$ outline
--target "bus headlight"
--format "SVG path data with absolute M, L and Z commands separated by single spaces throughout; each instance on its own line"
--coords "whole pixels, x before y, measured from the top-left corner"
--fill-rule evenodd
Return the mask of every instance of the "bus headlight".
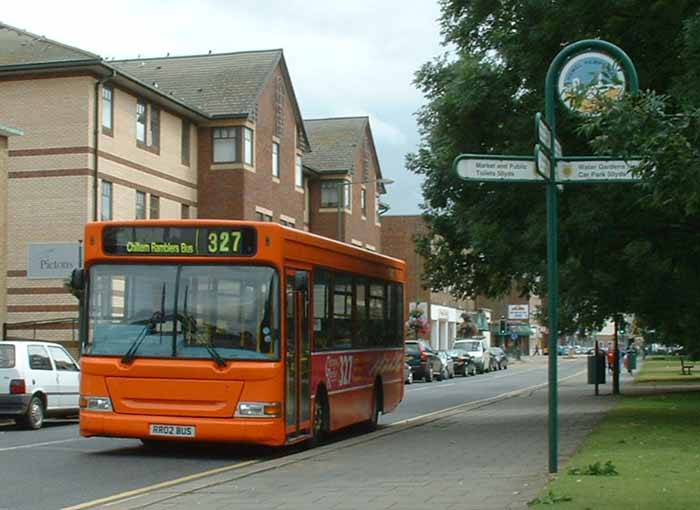
M 262 402 L 240 402 L 237 407 L 234 417 L 250 417 L 273 418 L 281 416 L 281 403 L 277 402 L 270 402 L 266 403 Z
M 113 410 L 111 400 L 109 397 L 105 397 L 81 396 L 79 402 L 79 408 L 93 411 L 112 412 Z

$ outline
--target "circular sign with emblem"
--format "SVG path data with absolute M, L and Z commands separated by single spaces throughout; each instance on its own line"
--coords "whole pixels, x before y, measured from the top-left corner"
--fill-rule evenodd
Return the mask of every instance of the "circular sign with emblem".
M 627 79 L 621 65 L 614 59 L 606 53 L 595 51 L 589 51 L 574 56 L 562 67 L 558 81 L 558 95 L 563 104 L 572 112 L 585 115 L 595 115 L 597 107 L 601 99 L 620 99 L 624 95 L 627 84 Z

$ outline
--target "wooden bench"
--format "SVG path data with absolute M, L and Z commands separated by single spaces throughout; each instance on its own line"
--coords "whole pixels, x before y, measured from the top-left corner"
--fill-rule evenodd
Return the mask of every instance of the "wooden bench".
M 686 363 L 685 364 L 682 356 L 679 356 L 680 360 L 681 366 L 682 375 L 691 375 L 691 371 L 694 367 L 694 365 L 690 365 Z

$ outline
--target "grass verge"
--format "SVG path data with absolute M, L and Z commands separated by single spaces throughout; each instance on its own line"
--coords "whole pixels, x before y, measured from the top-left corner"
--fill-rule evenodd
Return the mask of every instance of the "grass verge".
M 642 365 L 641 369 L 635 378 L 635 383 L 670 383 L 674 384 L 683 383 L 700 383 L 700 362 L 696 361 L 688 362 L 694 366 L 691 375 L 682 375 L 679 357 L 674 356 L 661 357 L 647 358 Z
M 700 507 L 700 450 L 698 446 L 700 434 L 700 392 L 645 396 L 625 396 L 586 439 L 578 453 L 563 467 L 560 474 L 530 503 L 529 507 L 574 510 L 687 510 Z

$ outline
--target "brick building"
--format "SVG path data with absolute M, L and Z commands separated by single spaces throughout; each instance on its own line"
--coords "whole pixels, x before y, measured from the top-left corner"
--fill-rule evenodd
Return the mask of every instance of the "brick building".
M 368 118 L 327 120 L 329 127 L 349 125 L 355 138 L 324 138 L 316 121 L 309 121 L 315 140 L 311 143 L 294 91 L 282 50 L 274 50 L 146 59 L 107 61 L 94 54 L 0 23 L 0 119 L 26 132 L 9 150 L 7 207 L 13 214 L 0 241 L 8 249 L 3 259 L 8 291 L 0 290 L 7 302 L 0 312 L 13 337 L 34 334 L 19 322 L 76 317 L 78 303 L 64 290 L 61 278 L 33 279 L 27 261 L 29 248 L 38 243 L 79 243 L 85 221 L 151 218 L 219 218 L 273 221 L 352 242 L 370 249 L 379 249 L 380 227 L 374 214 L 353 214 L 374 205 L 385 190 L 381 185 L 346 185 L 353 200 L 343 214 L 343 235 L 328 230 L 320 202 L 322 183 L 328 179 L 375 181 L 381 176 Z M 73 323 L 43 324 L 42 338 L 68 341 L 75 336 Z M 350 162 L 341 169 L 324 167 L 322 154 L 350 155 Z
M 368 117 L 352 117 L 348 118 L 314 119 L 304 121 L 313 149 L 304 159 L 304 166 L 319 177 L 311 190 L 310 209 L 313 213 L 310 228 L 316 233 L 374 251 L 381 251 L 380 227 L 380 214 L 382 207 L 379 198 L 385 191 Z
M 535 315 L 542 301 L 538 296 L 523 297 L 514 291 L 506 296 L 498 298 L 488 298 L 484 296 L 477 296 L 472 300 L 458 300 L 446 292 L 433 292 L 422 286 L 423 258 L 415 252 L 415 236 L 427 232 L 423 221 L 419 215 L 386 215 L 382 221 L 382 245 L 385 253 L 406 260 L 408 279 L 406 294 L 406 313 L 418 305 L 431 322 L 430 341 L 435 348 L 445 348 L 450 346 L 462 321 L 462 314 L 466 313 L 478 331 L 478 335 L 483 337 L 492 345 L 498 345 L 508 349 L 518 346 L 523 354 L 532 354 L 541 336 L 541 328 L 531 326 L 538 326 Z M 507 335 L 499 335 L 499 322 L 502 316 L 508 323 Z M 511 305 L 518 305 L 517 316 Z
M 424 316 L 430 320 L 430 341 L 432 346 L 437 349 L 449 349 L 458 333 L 458 328 L 462 321 L 462 313 L 475 310 L 473 301 L 457 300 L 447 292 L 433 292 L 423 287 L 421 279 L 423 268 L 423 258 L 416 253 L 415 246 L 415 236 L 425 232 L 425 225 L 421 217 L 417 215 L 387 215 L 382 218 L 382 242 L 383 250 L 386 254 L 406 260 L 408 278 L 405 297 L 405 316 L 416 306 L 423 310 Z
M 6 323 L 7 269 L 7 244 L 6 240 L 8 220 L 7 200 L 8 196 L 8 177 L 9 161 L 8 150 L 10 137 L 15 136 L 22 135 L 21 131 L 0 124 L 0 324 Z

